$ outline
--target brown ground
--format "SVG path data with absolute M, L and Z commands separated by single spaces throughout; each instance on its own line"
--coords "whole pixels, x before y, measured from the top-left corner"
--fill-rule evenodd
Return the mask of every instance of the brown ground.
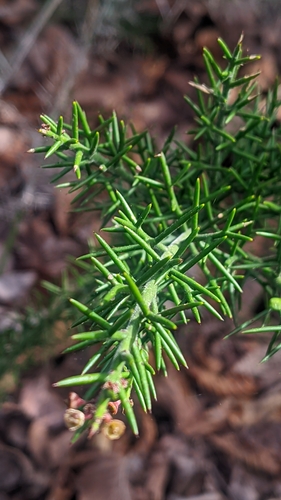
M 246 47 L 252 53 L 262 53 L 260 87 L 265 93 L 281 69 L 281 9 L 277 0 L 259 1 L 227 0 L 192 1 L 142 0 L 137 3 L 137 10 L 147 20 L 126 39 L 99 28 L 100 20 L 94 9 L 92 20 L 90 9 L 84 21 L 85 2 L 64 1 L 51 20 L 43 19 L 43 27 L 37 34 L 29 27 L 39 25 L 43 2 L 32 0 L 0 0 L 0 90 L 0 219 L 0 333 L 14 321 L 15 311 L 21 311 L 30 301 L 31 292 L 41 279 L 58 280 L 68 254 L 77 256 L 85 252 L 87 240 L 100 222 L 91 214 L 75 217 L 68 213 L 69 199 L 63 191 L 54 191 L 49 185 L 49 173 L 38 168 L 41 158 L 25 154 L 26 150 L 41 143 L 36 130 L 40 123 L 39 114 L 43 112 L 56 117 L 60 112 L 68 116 L 71 99 L 78 99 L 94 125 L 98 111 L 108 116 L 114 108 L 120 116 L 132 120 L 138 130 L 148 127 L 157 137 L 160 145 L 172 126 L 178 123 L 178 135 L 183 138 L 192 121 L 192 114 L 181 98 L 184 93 L 193 94 L 187 83 L 197 75 L 204 81 L 201 47 L 206 45 L 218 59 L 222 57 L 215 41 L 220 35 L 232 48 L 244 29 Z M 83 360 L 81 356 L 58 356 L 65 343 L 67 326 L 57 322 L 52 333 L 59 343 L 48 362 L 42 355 L 40 345 L 32 349 L 32 357 L 41 361 L 22 376 L 14 393 L 11 375 L 14 367 L 3 375 L 1 386 L 11 392 L 0 412 L 0 500 L 276 500 L 281 499 L 281 398 L 280 355 L 265 364 L 258 364 L 265 352 L 267 338 L 233 337 L 227 341 L 221 340 L 231 329 L 231 323 L 220 323 L 206 316 L 201 326 L 191 323 L 179 333 L 178 340 L 186 356 L 190 369 L 176 372 L 171 368 L 168 379 L 158 378 L 156 383 L 158 398 L 150 417 L 137 410 L 142 434 L 137 441 L 128 429 L 123 437 L 113 445 L 100 436 L 92 441 L 82 440 L 70 448 L 70 434 L 63 425 L 66 392 L 51 388 L 51 383 L 65 376 L 77 373 Z M 250 317 L 262 305 L 261 293 L 253 281 L 247 285 L 243 299 L 242 318 Z M 27 359 L 25 350 L 13 361 L 17 367 Z M 84 27 L 79 39 L 77 29 L 82 23 Z M 9 344 L 2 357 L 8 356 Z M 94 35 L 87 28 L 95 26 Z M 93 9 L 98 2 L 90 1 Z

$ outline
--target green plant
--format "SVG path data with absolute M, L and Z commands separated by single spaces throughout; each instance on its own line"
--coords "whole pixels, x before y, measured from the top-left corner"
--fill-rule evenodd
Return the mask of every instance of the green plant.
M 256 92 L 255 75 L 239 76 L 240 67 L 260 57 L 242 55 L 242 36 L 232 53 L 221 39 L 218 39 L 227 66 L 223 70 L 206 48 L 203 53 L 209 84 L 191 83 L 197 93 L 197 104 L 186 95 L 185 99 L 194 112 L 196 125 L 190 133 L 194 135 L 194 149 L 175 139 L 173 130 L 159 152 L 148 132 L 137 133 L 132 126 L 128 131 L 123 121 L 118 121 L 116 114 L 106 120 L 101 117 L 99 127 L 91 131 L 85 114 L 77 102 L 73 102 L 72 123 L 67 125 L 61 116 L 57 123 L 44 114 L 40 133 L 51 139 L 52 144 L 31 151 L 45 153 L 45 158 L 56 155 L 59 161 L 43 167 L 58 169 L 55 182 L 74 171 L 73 179 L 58 185 L 77 192 L 73 202 L 76 210 L 100 210 L 104 229 L 110 236 L 110 243 L 98 233 L 96 238 L 98 245 L 79 261 L 92 281 L 92 291 L 81 302 L 74 299 L 69 300 L 83 315 L 73 326 L 87 328 L 71 337 L 77 342 L 65 351 L 75 351 L 95 344 L 99 346 L 80 375 L 58 382 L 56 386 L 89 385 L 83 404 L 93 398 L 95 402 L 88 417 L 76 432 L 75 439 L 86 427 L 91 426 L 91 433 L 98 431 L 112 401 L 120 401 L 134 433 L 139 433 L 130 397 L 133 388 L 144 411 L 151 411 L 151 396 L 156 397 L 153 379 L 154 372 L 161 370 L 166 374 L 164 352 L 176 368 L 187 365 L 172 332 L 181 324 L 188 323 L 187 310 L 199 323 L 204 309 L 223 321 L 224 316 L 233 317 L 236 327 L 232 333 L 273 331 L 265 359 L 281 348 L 278 338 L 280 331 L 281 238 L 280 169 L 280 127 L 276 121 L 276 112 L 278 107 L 277 84 L 269 94 L 264 109 Z M 249 277 L 257 280 L 265 290 L 266 309 L 240 326 L 237 318 L 243 285 Z M 249 244 L 258 234 L 272 242 L 270 254 L 260 259 L 252 253 Z M 193 277 L 195 266 L 199 266 L 205 278 L 200 283 Z M 263 321 L 259 328 L 247 328 L 258 319 Z M 231 133 L 227 124 L 237 122 L 236 130 Z M 154 367 L 150 361 L 150 346 L 154 354 Z

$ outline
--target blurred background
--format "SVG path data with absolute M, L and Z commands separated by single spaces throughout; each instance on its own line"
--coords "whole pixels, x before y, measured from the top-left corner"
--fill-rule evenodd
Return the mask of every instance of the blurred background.
M 58 285 L 72 255 L 76 257 L 87 251 L 88 241 L 101 224 L 97 213 L 70 213 L 71 195 L 50 185 L 50 171 L 39 169 L 44 158 L 25 151 L 43 144 L 37 129 L 41 127 L 40 114 L 45 113 L 57 119 L 60 114 L 69 120 L 72 100 L 78 100 L 93 127 L 98 123 L 98 113 L 108 118 L 115 109 L 119 118 L 133 123 L 138 132 L 148 128 L 160 149 L 171 128 L 177 125 L 177 137 L 190 142 L 185 132 L 192 127 L 193 113 L 183 100 L 184 93 L 195 99 L 194 89 L 187 84 L 197 76 L 202 83 L 207 83 L 202 56 L 202 47 L 207 46 L 219 63 L 223 61 L 217 38 L 222 37 L 232 50 L 243 31 L 245 52 L 262 55 L 262 59 L 252 64 L 252 73 L 261 70 L 258 87 L 264 97 L 280 73 L 281 61 L 281 0 L 47 0 L 0 0 L 0 376 L 0 393 L 3 403 L 0 412 L 0 500 L 273 500 L 281 500 L 281 382 L 279 353 L 266 364 L 259 363 L 265 352 L 268 339 L 237 336 L 225 341 L 221 340 L 232 328 L 230 322 L 221 323 L 207 316 L 201 326 L 191 323 L 179 333 L 178 339 L 190 367 L 189 371 L 176 372 L 170 367 L 169 379 L 158 377 L 156 383 L 158 398 L 151 415 L 145 415 L 136 407 L 141 431 L 140 439 L 136 440 L 128 429 L 120 441 L 112 443 L 99 437 L 91 441 L 84 439 L 70 447 L 70 433 L 65 429 L 63 418 L 67 393 L 50 387 L 55 380 L 77 373 L 83 364 L 84 356 L 62 356 L 61 352 L 69 343 L 69 319 L 63 319 L 62 304 L 52 300 L 40 285 L 42 279 Z M 244 296 L 241 315 L 245 319 L 259 311 L 263 298 L 255 282 L 249 284 Z

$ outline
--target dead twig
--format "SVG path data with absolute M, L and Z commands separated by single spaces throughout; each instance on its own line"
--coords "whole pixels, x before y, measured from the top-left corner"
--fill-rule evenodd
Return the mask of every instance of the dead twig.
M 0 94 L 4 92 L 11 80 L 15 72 L 19 69 L 31 50 L 38 36 L 53 14 L 63 0 L 48 0 L 44 5 L 33 21 L 18 45 L 10 62 L 6 61 L 3 66 L 4 59 L 2 54 L 1 59 L 1 65 L 2 69 L 5 69 L 5 74 L 0 81 Z

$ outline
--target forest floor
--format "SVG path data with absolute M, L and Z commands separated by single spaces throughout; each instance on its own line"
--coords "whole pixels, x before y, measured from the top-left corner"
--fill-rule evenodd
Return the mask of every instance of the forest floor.
M 176 371 L 170 366 L 168 379 L 157 375 L 156 384 L 158 399 L 151 415 L 145 415 L 136 407 L 140 428 L 140 439 L 135 439 L 128 428 L 120 440 L 112 443 L 99 436 L 90 441 L 83 438 L 70 447 L 70 432 L 64 427 L 63 416 L 68 392 L 52 388 L 53 382 L 78 372 L 83 361 L 80 356 L 60 356 L 67 343 L 68 326 L 58 320 L 49 335 L 54 341 L 46 349 L 39 339 L 30 346 L 19 330 L 16 339 L 18 350 L 5 334 L 7 328 L 19 328 L 15 316 L 31 305 L 39 307 L 33 295 L 42 279 L 57 282 L 67 264 L 67 255 L 80 256 L 87 248 L 87 241 L 99 226 L 98 214 L 70 214 L 71 197 L 64 190 L 55 190 L 49 183 L 50 171 L 39 169 L 43 159 L 25 152 L 41 144 L 38 132 L 41 113 L 69 116 L 72 99 L 78 100 L 94 126 L 99 112 L 108 117 L 114 109 L 119 117 L 132 122 L 138 131 L 148 128 L 156 138 L 159 148 L 172 127 L 176 125 L 178 138 L 191 141 L 185 136 L 193 121 L 192 112 L 182 99 L 184 94 L 194 96 L 194 89 L 187 84 L 197 75 L 202 82 L 206 81 L 201 48 L 207 46 L 219 61 L 222 56 L 216 39 L 221 36 L 232 49 L 244 30 L 246 48 L 251 53 L 263 55 L 261 61 L 253 63 L 253 72 L 260 68 L 259 87 L 264 96 L 281 70 L 281 11 L 272 0 L 265 9 L 259 1 L 188 1 L 144 0 L 137 2 L 137 15 L 127 10 L 134 27 L 121 36 L 94 13 L 96 33 L 89 32 L 91 17 L 83 19 L 86 2 L 45 2 L 45 6 L 58 6 L 51 18 L 41 2 L 34 0 L 0 0 L 0 13 L 0 334 L 3 338 L 0 356 L 0 392 L 6 394 L 0 413 L 0 500 L 281 500 L 281 389 L 280 358 L 278 354 L 267 363 L 260 364 L 269 338 L 238 336 L 223 340 L 233 327 L 230 321 L 220 322 L 206 315 L 201 326 L 191 322 L 179 332 L 177 339 L 187 359 L 189 370 Z M 247 319 L 263 307 L 263 296 L 257 284 L 253 281 L 246 284 L 240 316 Z M 257 253 L 265 252 L 256 241 Z M 79 34 L 79 22 L 83 28 Z

